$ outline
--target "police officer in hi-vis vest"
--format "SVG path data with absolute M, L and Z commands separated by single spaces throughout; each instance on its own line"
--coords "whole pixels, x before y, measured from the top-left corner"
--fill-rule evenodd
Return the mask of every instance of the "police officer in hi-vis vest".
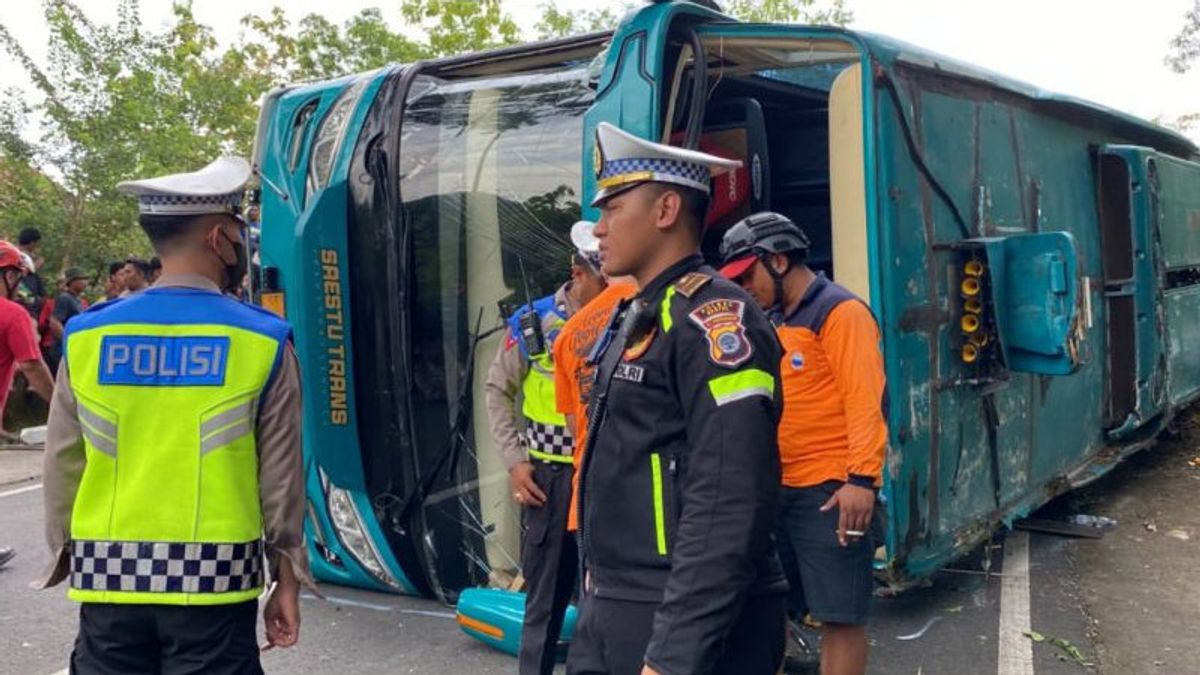
M 525 530 L 520 564 L 525 581 L 526 603 L 519 658 L 519 672 L 523 675 L 552 674 L 564 613 L 575 588 L 577 561 L 575 539 L 566 531 L 573 479 L 573 441 L 564 416 L 557 410 L 553 348 L 555 339 L 568 318 L 598 295 L 606 287 L 593 252 L 577 250 L 572 257 L 571 279 L 552 294 L 519 308 L 509 319 L 505 337 L 489 369 L 486 385 L 486 402 L 492 430 L 509 473 L 513 499 L 522 505 Z
M 263 611 L 268 646 L 294 646 L 299 634 L 299 582 L 311 584 L 303 538 L 304 489 L 300 431 L 300 376 L 287 322 L 222 294 L 243 281 L 247 258 L 238 206 L 251 169 L 243 159 L 226 157 L 192 173 L 121 183 L 118 189 L 139 199 L 140 223 L 163 262 L 163 276 L 146 292 L 100 305 L 71 319 L 65 327 L 62 361 L 51 405 L 44 469 L 46 532 L 54 561 L 41 587 L 69 580 L 68 596 L 81 603 L 79 632 L 71 658 L 71 673 L 262 673 L 255 631 L 258 602 L 268 573 L 276 585 Z

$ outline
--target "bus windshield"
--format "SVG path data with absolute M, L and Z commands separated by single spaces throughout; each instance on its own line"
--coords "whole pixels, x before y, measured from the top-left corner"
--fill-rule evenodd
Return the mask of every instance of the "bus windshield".
M 567 232 L 579 216 L 582 116 L 594 98 L 585 63 L 550 72 L 452 82 L 421 76 L 411 85 L 403 112 L 399 186 L 408 232 L 409 336 L 412 428 L 417 476 L 436 469 L 447 448 L 446 433 L 462 412 L 466 423 L 452 461 L 414 516 L 423 523 L 427 570 L 439 595 L 481 582 L 502 585 L 518 573 L 520 528 L 519 509 L 510 499 L 506 472 L 488 426 L 484 389 L 488 366 L 501 342 L 504 317 L 523 303 L 552 293 L 568 279 L 571 248 Z

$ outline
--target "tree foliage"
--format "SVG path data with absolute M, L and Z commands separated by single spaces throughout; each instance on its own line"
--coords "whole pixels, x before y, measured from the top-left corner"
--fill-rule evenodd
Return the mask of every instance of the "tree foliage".
M 99 270 L 107 260 L 149 252 L 136 225 L 136 203 L 116 192 L 117 183 L 131 178 L 195 169 L 223 152 L 248 153 L 258 117 L 256 102 L 263 93 L 282 83 L 333 77 L 395 63 L 517 43 L 519 31 L 498 0 L 402 0 L 399 16 L 423 35 L 418 39 L 392 30 L 379 9 L 366 9 L 340 25 L 313 13 L 292 24 L 281 7 L 242 19 L 243 37 L 234 45 L 220 46 L 210 28 L 197 22 L 189 2 L 175 3 L 170 24 L 157 32 L 142 24 L 139 0 L 118 0 L 116 21 L 108 25 L 94 23 L 72 0 L 45 0 L 43 10 L 50 35 L 46 62 L 35 62 L 17 37 L 0 24 L 0 49 L 25 71 L 41 100 L 34 103 L 22 90 L 9 91 L 0 106 L 0 234 L 10 236 L 26 224 L 43 229 L 43 250 L 53 272 L 75 263 Z
M 1181 30 L 1172 40 L 1170 44 L 1170 51 L 1166 60 L 1169 66 L 1178 73 L 1185 73 L 1190 69 L 1194 62 L 1200 55 L 1200 0 L 1195 0 L 1191 9 L 1186 13 Z
M 718 0 L 717 5 L 726 14 L 745 22 L 812 24 L 845 26 L 853 20 L 853 13 L 846 8 L 846 0 Z M 616 11 L 611 5 L 597 9 L 561 11 L 553 1 L 541 4 L 542 18 L 534 28 L 541 39 L 565 37 L 571 35 L 614 28 L 625 11 L 637 6 L 635 2 L 626 2 Z
M 728 14 L 743 21 L 765 23 L 793 23 L 835 25 L 843 26 L 849 24 L 853 19 L 853 13 L 845 7 L 845 0 L 831 0 L 825 3 L 818 0 L 730 0 L 722 5 L 723 10 Z
M 536 35 L 540 39 L 562 38 L 577 34 L 607 30 L 615 27 L 619 21 L 620 15 L 610 7 L 584 10 L 562 11 L 552 1 L 541 5 L 542 17 L 535 26 Z

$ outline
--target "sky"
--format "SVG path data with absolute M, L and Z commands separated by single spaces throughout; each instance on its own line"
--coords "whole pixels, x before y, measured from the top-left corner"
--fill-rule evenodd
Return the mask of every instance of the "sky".
M 1200 110 L 1200 64 L 1188 75 L 1175 75 L 1163 62 L 1170 40 L 1180 29 L 1183 16 L 1194 0 L 865 0 L 845 0 L 856 16 L 851 28 L 889 35 L 1054 91 L 1087 99 L 1148 119 L 1169 119 Z M 273 5 L 285 5 L 293 21 L 313 11 L 339 22 L 368 7 L 382 7 L 386 18 L 400 29 L 399 0 L 204 0 L 193 4 L 198 19 L 212 27 L 220 41 L 235 41 L 241 30 L 239 19 L 248 12 L 266 13 Z M 0 20 L 37 60 L 44 56 L 47 36 L 39 0 L 13 0 L 0 3 Z M 520 25 L 533 28 L 544 0 L 505 0 L 506 6 Z M 169 19 L 171 0 L 142 0 L 142 16 L 146 24 L 157 28 Z M 19 66 L 6 54 L 0 54 L 0 86 L 29 86 Z M 74 0 L 96 22 L 114 19 L 113 0 Z M 556 0 L 561 9 L 595 8 L 606 0 Z M 1189 134 L 1200 143 L 1200 128 Z

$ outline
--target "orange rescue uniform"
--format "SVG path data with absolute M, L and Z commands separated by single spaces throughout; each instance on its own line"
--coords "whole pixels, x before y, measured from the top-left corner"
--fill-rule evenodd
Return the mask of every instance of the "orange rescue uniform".
M 559 413 L 574 416 L 575 426 L 572 430 L 574 438 L 573 464 L 575 468 L 571 504 L 568 519 L 568 531 L 577 531 L 577 496 L 582 454 L 586 443 L 587 407 L 595 368 L 587 363 L 587 358 L 597 339 L 607 326 L 613 312 L 620 301 L 634 296 L 638 290 L 635 284 L 621 283 L 610 285 L 599 295 L 573 315 L 562 328 L 552 347 L 555 366 L 555 390 L 556 406 Z
M 832 480 L 880 487 L 888 439 L 887 418 L 887 391 L 878 325 L 867 306 L 849 291 L 819 274 L 794 312 L 777 329 L 784 351 L 781 368 L 785 406 L 778 433 L 784 485 L 791 487 L 813 486 Z

